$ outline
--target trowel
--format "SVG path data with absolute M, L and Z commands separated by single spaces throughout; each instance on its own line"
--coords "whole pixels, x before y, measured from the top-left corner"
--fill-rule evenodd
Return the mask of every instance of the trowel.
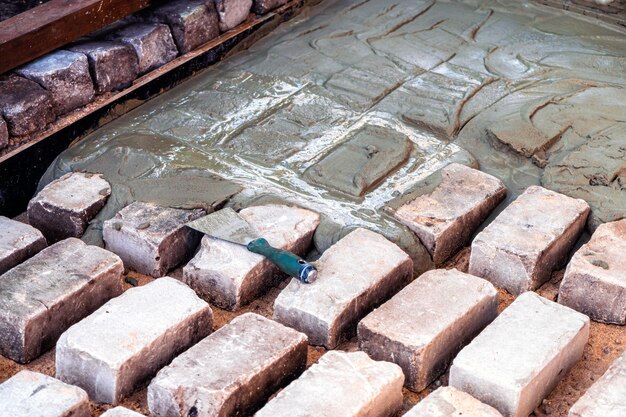
M 312 265 L 298 256 L 290 252 L 272 247 L 268 242 L 231 208 L 224 208 L 220 210 L 190 222 L 185 225 L 209 236 L 244 246 L 251 252 L 264 256 L 276 265 L 280 270 L 288 275 L 296 278 L 305 283 L 313 283 L 317 277 L 317 269 Z

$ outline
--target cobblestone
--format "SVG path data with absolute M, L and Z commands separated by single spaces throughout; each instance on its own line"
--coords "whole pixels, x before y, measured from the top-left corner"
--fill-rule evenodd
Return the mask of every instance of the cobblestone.
M 340 338 L 354 333 L 359 320 L 398 291 L 412 280 L 413 265 L 410 257 L 398 247 L 380 235 L 365 229 L 356 229 L 326 251 L 318 261 L 319 276 L 313 284 L 304 284 L 294 279 L 290 283 L 278 296 L 274 304 L 274 319 L 307 334 L 312 345 L 323 345 L 331 350 L 336 346 Z M 358 251 L 360 261 L 355 261 L 354 255 Z
M 234 28 L 247 19 L 253 4 L 253 0 L 216 0 L 215 4 L 219 19 L 219 24 L 220 30 L 224 32 Z
M 119 406 L 111 409 L 102 414 L 101 417 L 145 417 L 144 415 L 133 411 L 128 409 L 124 407 Z
M 0 275 L 34 255 L 47 246 L 46 240 L 40 231 L 31 226 L 6 217 L 0 216 Z
M 430 394 L 403 416 L 406 417 L 502 417 L 502 414 L 492 407 L 485 404 L 479 401 L 470 395 L 464 392 L 451 387 L 441 387 Z
M 60 380 L 82 387 L 94 402 L 116 404 L 173 359 L 177 355 L 209 334 L 212 326 L 212 311 L 208 304 L 198 298 L 192 290 L 175 279 L 164 277 L 144 286 L 129 289 L 123 295 L 111 300 L 95 312 L 66 331 L 58 341 L 56 353 L 56 375 Z
M 45 90 L 37 83 L 21 77 L 15 76 L 10 76 L 6 77 L 0 77 L 0 112 L 7 124 L 9 132 L 11 136 L 21 136 L 35 133 L 45 128 L 47 124 L 55 120 L 56 114 L 53 107 L 51 94 Z

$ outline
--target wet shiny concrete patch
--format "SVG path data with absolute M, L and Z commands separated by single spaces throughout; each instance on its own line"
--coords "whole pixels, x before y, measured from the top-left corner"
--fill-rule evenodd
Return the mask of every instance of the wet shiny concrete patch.
M 589 201 L 593 209 L 589 227 L 626 215 L 626 31 L 552 9 L 509 1 L 470 0 L 463 2 L 399 0 L 335 0 L 310 9 L 257 44 L 97 131 L 60 156 L 42 180 L 42 185 L 70 170 L 102 171 L 113 186 L 113 197 L 88 232 L 88 240 L 99 241 L 99 223 L 136 198 L 179 207 L 217 206 L 241 186 L 244 190 L 228 203 L 238 206 L 285 199 L 325 214 L 314 242 L 319 253 L 357 225 L 381 232 L 407 250 L 416 262 L 416 273 L 432 267 L 429 255 L 413 234 L 386 215 L 383 206 L 426 185 L 425 177 L 452 161 L 475 166 L 504 180 L 510 191 L 509 200 L 534 183 Z M 206 177 L 215 174 L 229 181 L 216 180 L 207 190 Z

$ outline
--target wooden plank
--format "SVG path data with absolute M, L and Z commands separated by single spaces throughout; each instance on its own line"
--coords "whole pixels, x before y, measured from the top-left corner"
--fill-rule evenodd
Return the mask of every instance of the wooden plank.
M 146 7 L 155 2 L 154 0 L 53 0 L 8 19 L 0 22 L 0 74 L 32 60 L 117 20 Z

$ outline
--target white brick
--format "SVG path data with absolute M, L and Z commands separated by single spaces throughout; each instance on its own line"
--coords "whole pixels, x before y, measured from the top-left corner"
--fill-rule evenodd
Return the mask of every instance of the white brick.
M 198 417 L 248 415 L 259 409 L 275 391 L 285 386 L 305 369 L 307 357 L 307 340 L 305 335 L 256 314 L 248 313 L 238 317 L 179 356 L 168 366 L 161 370 L 148 387 L 148 403 L 152 417 L 184 416 L 194 415 Z
M 430 394 L 403 416 L 406 417 L 502 417 L 502 414 L 492 407 L 485 404 L 479 401 L 470 395 L 464 392 L 451 387 L 441 387 Z
M 218 306 L 231 310 L 235 310 L 252 301 L 280 282 L 284 277 L 273 263 L 262 256 L 250 252 L 243 246 L 206 236 L 203 237 L 200 252 L 183 268 L 183 281 L 195 290 L 204 299 Z M 239 214 L 273 246 L 304 256 L 311 244 L 313 235 L 320 221 L 319 214 L 301 208 L 278 205 L 266 205 L 243 209 Z
M 0 216 L 0 275 L 37 253 L 41 250 L 46 247 L 46 240 L 40 231 L 29 225 L 10 219 L 6 217 Z
M 323 345 L 330 349 L 334 348 L 342 336 L 354 334 L 358 321 L 398 291 L 412 280 L 413 265 L 411 258 L 397 246 L 375 232 L 359 228 L 349 234 L 327 250 L 318 261 L 318 278 L 313 284 L 304 284 L 295 279 L 279 294 L 274 304 L 274 319 L 307 334 L 312 345 Z
M 507 191 L 505 185 L 498 179 L 490 175 L 454 162 L 441 170 L 441 182 L 432 191 L 404 204 L 395 211 L 394 216 L 417 235 L 433 257 L 434 264 L 440 264 L 444 262 L 466 244 L 480 225 L 500 202 L 505 198 Z
M 469 266 L 469 273 L 486 278 L 497 286 L 517 295 L 529 290 L 535 290 L 550 278 L 552 271 L 564 265 L 571 250 L 583 229 L 589 212 L 589 205 L 581 199 L 574 199 L 538 186 L 531 186 L 501 213 L 493 222 L 477 235 L 472 244 Z
M 107 249 L 119 255 L 124 263 L 125 267 L 141 273 L 155 277 L 160 277 L 164 275 L 171 269 L 192 256 L 200 241 L 201 237 L 200 233 L 185 226 L 187 222 L 197 219 L 205 214 L 202 209 L 188 210 L 157 206 L 153 204 L 141 202 L 135 202 L 122 209 L 111 219 L 104 222 L 103 229 L 103 237 Z
M 601 378 L 595 382 L 579 400 L 574 404 L 569 413 L 568 417 L 622 417 L 626 416 L 626 350 L 609 368 Z
M 111 188 L 108 182 L 99 174 L 75 172 L 66 174 L 60 178 L 51 182 L 46 186 L 29 202 L 28 213 L 29 223 L 41 231 L 50 243 L 69 237 L 81 237 L 90 220 L 94 218 L 104 205 L 111 192 Z
M 59 379 L 84 388 L 93 401 L 115 404 L 149 378 L 174 357 L 210 333 L 212 324 L 212 313 L 208 304 L 197 297 L 191 289 L 173 278 L 165 277 L 144 286 L 130 289 L 120 296 L 108 302 L 91 315 L 67 330 L 58 341 L 56 353 L 56 372 Z
M 573 310 L 543 298 L 531 291 L 521 295 L 456 357 L 450 370 L 449 385 L 473 395 L 479 400 L 496 408 L 506 417 L 527 417 L 553 389 L 559 381 L 581 357 L 589 336 L 589 318 Z
M 31 361 L 53 346 L 57 339 L 68 327 L 94 311 L 109 299 L 118 295 L 123 291 L 122 282 L 123 265 L 119 257 L 101 248 L 87 245 L 74 237 L 55 244 L 43 250 L 33 257 L 0 276 L 0 354 L 22 363 Z
M 144 415 L 133 411 L 128 409 L 124 407 L 119 406 L 111 409 L 102 414 L 101 417 L 145 417 Z
M 393 363 L 372 361 L 364 352 L 351 352 L 330 351 L 320 358 L 319 362 L 311 366 L 303 375 L 280 392 L 257 413 L 254 417 L 388 417 L 398 412 L 402 405 L 402 387 L 404 378 L 401 369 Z
M 622 325 L 626 324 L 626 256 L 626 219 L 603 224 L 597 228 L 589 242 L 581 247 L 574 255 L 567 268 L 559 290 L 559 303 L 563 304 L 587 315 L 592 319 L 597 321 Z
M 485 280 L 454 270 L 434 270 L 423 274 L 387 302 L 364 318 L 358 325 L 359 347 L 376 360 L 382 360 L 396 363 L 402 368 L 406 378 L 405 385 L 415 391 L 423 390 L 442 373 L 446 370 L 453 357 L 487 325 L 497 316 L 498 294 L 492 284 Z M 446 302 L 442 302 L 442 294 L 445 294 Z
M 26 370 L 23 370 L 0 385 L 0 417 L 91 417 L 91 412 L 87 395 L 82 389 L 68 385 L 56 379 L 46 375 Z

